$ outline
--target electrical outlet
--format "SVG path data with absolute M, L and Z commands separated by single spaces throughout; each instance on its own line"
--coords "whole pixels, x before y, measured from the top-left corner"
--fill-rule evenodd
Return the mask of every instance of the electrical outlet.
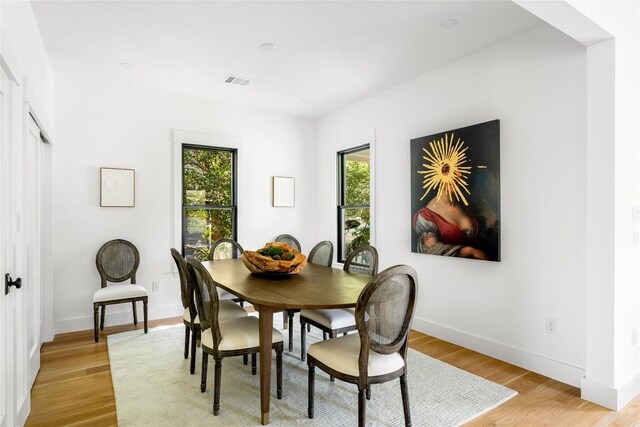
M 545 330 L 547 334 L 557 335 L 557 320 L 554 318 L 547 318 L 549 317 L 545 318 Z
M 631 331 L 631 345 L 633 346 L 637 345 L 637 329 L 633 328 Z
M 155 292 L 159 291 L 160 289 L 160 282 L 158 281 L 153 281 L 152 284 L 152 291 Z

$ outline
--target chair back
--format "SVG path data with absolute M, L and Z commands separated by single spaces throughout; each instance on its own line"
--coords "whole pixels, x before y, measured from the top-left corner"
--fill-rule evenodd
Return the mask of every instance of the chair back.
M 136 284 L 136 274 L 140 261 L 140 257 L 139 252 L 135 246 L 128 241 L 121 239 L 115 239 L 105 243 L 99 250 L 96 256 L 96 266 L 101 278 L 101 288 L 107 287 L 107 282 L 118 283 L 130 279 L 132 284 Z
M 192 322 L 197 313 L 196 310 L 194 298 L 194 292 L 193 285 L 188 272 L 187 264 L 180 252 L 173 248 L 170 251 L 178 269 L 180 284 L 182 305 L 185 309 L 189 308 Z
M 294 237 L 288 234 L 282 234 L 277 237 L 275 241 L 278 242 L 284 243 L 298 250 L 298 252 L 301 252 L 301 246 L 298 240 Z
M 308 256 L 308 261 L 312 264 L 326 266 L 330 267 L 332 263 L 333 259 L 333 245 L 331 241 L 322 241 L 315 245 L 312 249 Z
M 359 359 L 359 367 L 361 379 L 366 378 L 369 354 L 369 349 L 381 354 L 391 354 L 399 351 L 406 361 L 407 346 L 409 329 L 413 319 L 417 289 L 417 273 L 412 267 L 405 265 L 399 265 L 389 268 L 377 275 L 362 291 L 357 301 L 355 316 L 361 343 Z
M 189 255 L 186 259 L 188 270 L 194 285 L 196 305 L 202 331 L 211 328 L 213 337 L 214 349 L 216 352 L 221 339 L 221 335 L 218 323 L 219 299 L 215 283 L 209 273 L 199 260 Z
M 370 275 L 376 275 L 378 271 L 378 252 L 374 247 L 365 245 L 366 246 L 360 246 L 356 248 L 348 255 L 343 267 L 344 271 L 353 272 Z
M 210 250 L 210 259 L 212 260 L 225 259 L 238 258 L 243 254 L 244 250 L 241 245 L 234 240 L 224 238 L 226 239 L 220 239 L 213 243 Z

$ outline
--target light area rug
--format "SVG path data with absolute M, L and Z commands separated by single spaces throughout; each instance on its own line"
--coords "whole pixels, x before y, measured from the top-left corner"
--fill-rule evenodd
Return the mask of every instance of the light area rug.
M 213 361 L 210 357 L 206 393 L 200 393 L 201 351 L 199 347 L 195 375 L 189 375 L 189 361 L 183 358 L 184 338 L 184 325 L 151 328 L 146 336 L 139 330 L 108 336 L 108 347 L 116 404 L 118 424 L 122 426 L 192 426 L 209 425 L 232 426 L 260 426 L 259 375 L 251 376 L 250 365 L 244 366 L 241 357 L 224 358 L 222 365 L 221 408 L 218 416 L 213 416 Z M 413 426 L 458 426 L 494 408 L 518 394 L 514 391 L 410 349 L 408 359 L 408 384 Z M 295 322 L 295 341 L 293 353 L 287 352 L 287 334 L 285 333 L 285 352 L 283 358 L 283 400 L 276 399 L 275 356 L 272 368 L 272 391 L 270 415 L 270 426 L 338 426 L 357 425 L 357 386 L 336 380 L 333 384 L 324 372 L 316 368 L 315 419 L 307 418 L 307 364 L 300 360 L 299 322 Z M 384 384 L 372 386 L 371 400 L 367 402 L 367 426 L 397 426 L 404 425 L 399 379 Z M 320 331 L 314 328 L 306 340 L 309 344 L 322 339 Z

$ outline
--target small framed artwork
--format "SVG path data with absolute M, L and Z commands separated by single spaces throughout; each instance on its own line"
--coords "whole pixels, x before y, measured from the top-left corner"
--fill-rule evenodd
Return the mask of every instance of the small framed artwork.
M 135 169 L 109 168 L 100 168 L 100 207 L 135 207 Z
M 273 182 L 272 205 L 275 207 L 295 207 L 295 183 L 293 177 L 285 177 L 273 176 Z

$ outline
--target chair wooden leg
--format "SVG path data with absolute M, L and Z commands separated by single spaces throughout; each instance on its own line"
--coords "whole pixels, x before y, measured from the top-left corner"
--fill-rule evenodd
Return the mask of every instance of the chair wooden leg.
M 358 394 L 358 427 L 365 427 L 366 415 L 366 399 L 365 395 L 366 393 L 366 389 L 360 389 L 359 387 Z
M 133 319 L 134 325 L 137 325 L 137 317 L 136 302 L 134 301 L 132 301 L 133 313 Z
M 311 325 L 309 324 L 307 324 L 307 332 L 311 332 Z
M 100 307 L 100 330 L 102 330 L 104 329 L 105 317 L 106 309 L 106 305 L 105 307 L 104 305 Z
M 329 331 L 329 335 L 328 333 L 330 339 L 333 339 L 334 338 L 334 334 L 332 330 L 330 333 Z M 330 380 L 331 382 L 335 382 L 335 380 L 334 376 L 330 375 Z
M 282 377 L 282 362 L 283 344 L 281 344 L 276 347 L 276 363 L 277 385 L 277 399 L 282 399 L 283 392 L 282 387 L 283 378 Z M 289 326 L 292 328 L 292 325 Z
M 191 328 L 185 325 L 185 336 L 184 355 L 184 359 L 188 359 L 189 355 L 189 344 L 191 332 Z
M 288 314 L 289 322 L 289 341 L 288 348 L 289 352 L 293 352 L 293 324 L 294 312 L 290 310 L 287 310 Z
M 369 400 L 371 399 L 371 387 L 369 384 L 366 389 L 366 399 Z
M 400 378 L 401 393 L 402 397 L 404 414 L 405 420 L 405 426 L 408 427 L 412 426 L 411 421 L 408 390 L 406 379 L 406 374 L 403 374 Z
M 243 363 L 245 366 L 248 365 L 248 355 L 246 354 L 244 355 L 243 356 Z
M 301 360 L 305 362 L 306 354 L 306 334 L 307 330 L 305 326 L 309 326 L 304 321 L 302 317 L 301 318 Z
M 99 340 L 99 319 L 98 321 L 99 313 L 99 306 L 96 304 L 94 304 L 94 341 L 97 343 Z
M 202 363 L 201 384 L 201 393 L 204 393 L 206 390 L 207 372 L 208 364 L 208 355 L 207 353 L 203 351 L 202 354 Z
M 308 364 L 308 417 L 312 420 L 314 417 L 314 399 L 315 367 L 313 363 L 309 359 Z
M 145 334 L 148 333 L 148 298 L 145 297 L 144 301 L 143 299 L 143 308 L 144 326 L 144 332 Z
M 215 359 L 215 364 L 214 387 L 214 396 L 213 411 L 216 416 L 219 414 L 220 404 L 221 374 L 222 364 L 222 359 Z
M 195 372 L 196 357 L 197 353 L 196 348 L 196 343 L 199 337 L 199 334 L 200 330 L 194 327 L 191 331 L 192 338 L 191 339 L 191 355 L 190 370 L 190 374 L 194 374 Z
M 251 362 L 252 364 L 251 369 L 252 375 L 256 375 L 257 371 L 257 353 L 252 353 L 251 356 Z
M 323 340 L 327 340 L 327 334 L 324 330 L 323 333 Z
M 287 310 L 284 310 L 282 314 L 283 314 L 283 329 L 287 329 L 288 327 Z

